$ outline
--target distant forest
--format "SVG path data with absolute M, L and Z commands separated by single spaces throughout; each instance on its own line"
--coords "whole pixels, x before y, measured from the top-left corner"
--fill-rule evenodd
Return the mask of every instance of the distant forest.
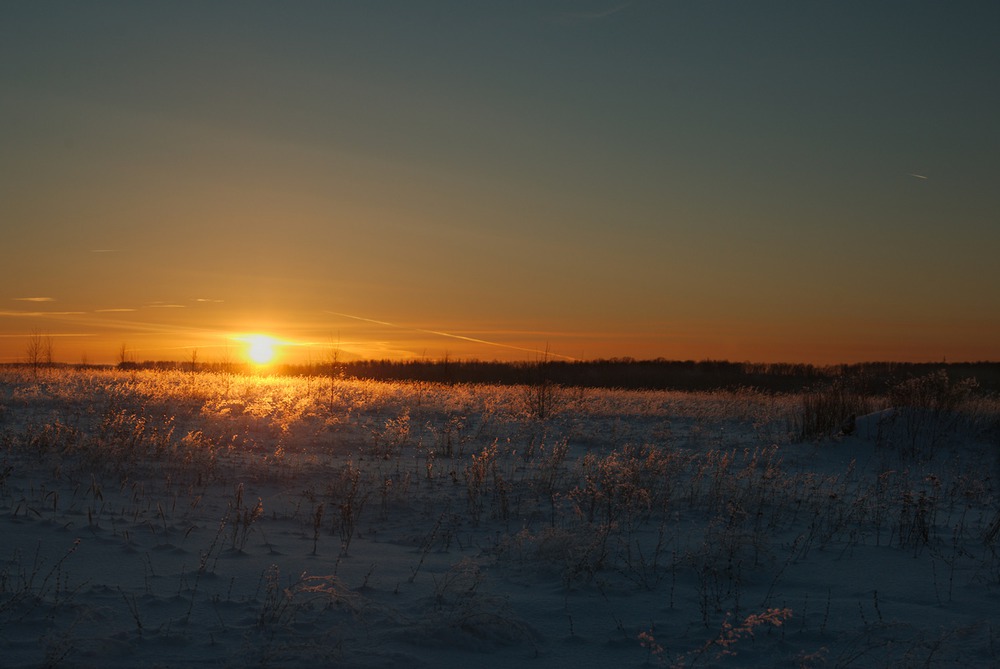
M 325 376 L 390 381 L 418 381 L 444 383 L 527 384 L 547 383 L 575 387 L 701 391 L 750 387 L 773 392 L 792 392 L 823 387 L 834 382 L 845 383 L 857 391 L 878 394 L 905 380 L 944 370 L 952 381 L 974 378 L 982 391 L 1000 392 L 1000 362 L 928 363 L 875 362 L 827 366 L 785 363 L 755 363 L 708 360 L 702 361 L 636 360 L 626 358 L 584 361 L 493 362 L 449 360 L 366 360 L 322 364 L 277 366 L 272 374 Z M 119 368 L 192 370 L 192 362 L 125 362 Z M 198 371 L 247 371 L 245 365 L 204 362 L 193 364 Z

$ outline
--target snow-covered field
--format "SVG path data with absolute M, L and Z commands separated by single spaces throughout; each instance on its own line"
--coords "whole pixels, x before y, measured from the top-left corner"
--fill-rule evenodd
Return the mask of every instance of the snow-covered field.
M 994 623 L 1000 590 L 997 465 L 1000 405 L 957 386 L 918 379 L 907 391 L 865 400 L 865 413 L 848 432 L 800 439 L 810 398 L 754 392 L 699 394 L 521 387 L 457 386 L 171 372 L 6 370 L 0 380 L 0 667 L 131 667 L 234 666 L 308 667 L 711 666 L 810 667 L 985 667 L 1000 664 L 1000 629 Z

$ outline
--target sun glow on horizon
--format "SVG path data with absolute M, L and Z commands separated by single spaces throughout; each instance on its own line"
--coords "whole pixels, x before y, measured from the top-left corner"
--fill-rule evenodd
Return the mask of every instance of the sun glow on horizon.
M 247 345 L 247 357 L 254 363 L 260 365 L 265 365 L 271 362 L 275 358 L 277 342 L 272 338 L 265 335 L 256 334 L 241 338 Z

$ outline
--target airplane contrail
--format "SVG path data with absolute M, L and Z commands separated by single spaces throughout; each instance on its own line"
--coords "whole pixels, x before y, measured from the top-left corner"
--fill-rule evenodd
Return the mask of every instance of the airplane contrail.
M 402 325 L 374 319 L 327 310 L 326 313 L 338 316 L 404 330 L 461 340 L 485 345 L 537 354 L 546 353 L 539 350 L 491 341 L 452 333 Z M 549 355 L 571 361 L 577 361 L 577 359 L 567 355 L 547 352 Z

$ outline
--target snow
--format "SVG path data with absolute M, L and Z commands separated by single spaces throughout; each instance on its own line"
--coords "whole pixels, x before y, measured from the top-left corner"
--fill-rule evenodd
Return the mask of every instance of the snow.
M 283 667 L 734 666 L 771 667 L 996 666 L 999 640 L 993 622 L 1000 577 L 996 538 L 989 531 L 998 511 L 995 484 L 998 407 L 981 400 L 968 415 L 907 418 L 907 409 L 885 407 L 857 419 L 852 433 L 795 441 L 799 398 L 754 392 L 682 393 L 364 382 L 346 379 L 265 377 L 137 371 L 6 371 L 0 372 L 0 664 L 5 667 L 99 667 L 262 666 Z M 541 392 L 551 413 L 541 420 L 533 409 Z

